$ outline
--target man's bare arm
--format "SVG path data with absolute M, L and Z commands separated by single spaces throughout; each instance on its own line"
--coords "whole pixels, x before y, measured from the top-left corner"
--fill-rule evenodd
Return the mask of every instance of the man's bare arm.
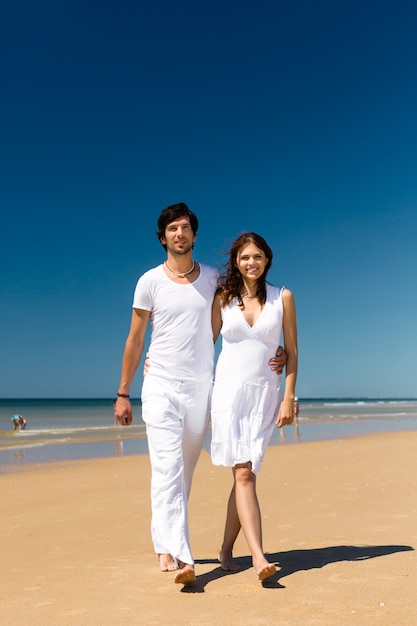
M 147 326 L 151 312 L 140 309 L 134 309 L 132 313 L 131 324 L 129 334 L 126 341 L 122 362 L 122 369 L 117 400 L 115 406 L 114 413 L 120 424 L 129 426 L 132 422 L 132 409 L 129 397 L 122 397 L 123 395 L 129 396 L 129 390 L 141 358 L 144 346 L 144 339 Z

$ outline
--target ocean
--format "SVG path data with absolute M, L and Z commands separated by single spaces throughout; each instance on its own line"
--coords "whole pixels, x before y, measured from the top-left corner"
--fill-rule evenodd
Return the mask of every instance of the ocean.
M 15 471 L 24 466 L 46 462 L 64 461 L 138 454 L 148 454 L 145 426 L 141 418 L 141 400 L 132 400 L 134 423 L 129 427 L 122 427 L 114 422 L 112 399 L 0 399 L 0 473 Z M 270 445 L 284 445 L 312 441 L 331 440 L 379 432 L 417 430 L 417 399 L 300 399 L 298 424 L 275 430 Z M 28 422 L 25 431 L 14 431 L 10 417 L 16 413 L 23 415 Z M 208 431 L 204 448 L 209 449 L 210 435 Z

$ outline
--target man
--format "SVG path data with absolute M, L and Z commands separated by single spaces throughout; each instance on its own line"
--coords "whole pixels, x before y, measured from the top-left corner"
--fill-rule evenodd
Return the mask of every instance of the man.
M 188 502 L 193 474 L 207 430 L 214 364 L 214 348 L 211 321 L 211 310 L 218 279 L 218 270 L 194 261 L 192 255 L 198 228 L 198 218 L 183 202 L 165 208 L 159 217 L 157 236 L 167 254 L 166 262 L 141 275 L 135 290 L 131 325 L 123 356 L 121 378 L 115 406 L 115 415 L 122 426 L 132 423 L 132 410 L 129 397 L 129 390 L 142 355 L 147 324 L 151 321 L 152 331 L 149 353 L 150 366 L 142 387 L 142 417 L 146 426 L 152 473 L 151 493 L 152 511 L 152 538 L 162 571 L 176 571 L 174 582 L 186 585 L 195 583 L 194 563 L 190 548 L 188 525 Z M 281 369 L 286 359 L 285 354 L 280 358 L 271 360 L 271 366 Z

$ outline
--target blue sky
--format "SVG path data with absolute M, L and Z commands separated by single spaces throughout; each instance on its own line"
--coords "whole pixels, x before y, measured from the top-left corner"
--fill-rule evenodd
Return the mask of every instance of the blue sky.
M 224 261 L 223 250 L 246 228 L 263 234 L 275 252 L 270 281 L 288 286 L 295 293 L 298 315 L 300 359 L 298 393 L 299 397 L 416 397 L 417 335 L 416 331 L 417 205 L 417 5 L 412 2 L 259 1 L 155 2 L 70 0 L 33 3 L 23 0 L 5 7 L 0 40 L 2 54 L 0 111 L 2 118 L 0 199 L 2 215 L 0 258 L 0 397 L 112 397 L 117 389 L 122 352 L 129 325 L 133 292 L 139 274 L 162 261 L 165 253 L 154 235 L 158 214 L 166 205 L 183 200 L 197 213 L 200 223 L 195 259 L 216 266 Z M 131 393 L 139 395 L 141 376 L 139 372 Z

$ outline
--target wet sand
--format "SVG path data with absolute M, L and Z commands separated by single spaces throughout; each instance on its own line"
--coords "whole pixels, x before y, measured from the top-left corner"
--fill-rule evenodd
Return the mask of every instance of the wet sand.
M 231 469 L 212 467 L 208 454 L 203 452 L 197 467 L 190 504 L 191 543 L 196 561 L 197 582 L 192 588 L 173 584 L 173 573 L 161 573 L 150 540 L 150 469 L 147 455 L 26 466 L 13 473 L 0 475 L 2 579 L 0 593 L 0 624 L 30 625 L 52 624 L 183 625 L 257 625 L 398 626 L 417 623 L 417 602 L 415 591 L 417 576 L 417 439 L 416 431 L 367 435 L 357 438 L 269 447 L 257 482 L 263 518 L 264 548 L 278 568 L 277 574 L 261 584 L 254 573 L 243 536 L 238 539 L 235 552 L 242 569 L 236 574 L 224 573 L 215 559 L 221 542 L 226 502 L 231 484 Z

